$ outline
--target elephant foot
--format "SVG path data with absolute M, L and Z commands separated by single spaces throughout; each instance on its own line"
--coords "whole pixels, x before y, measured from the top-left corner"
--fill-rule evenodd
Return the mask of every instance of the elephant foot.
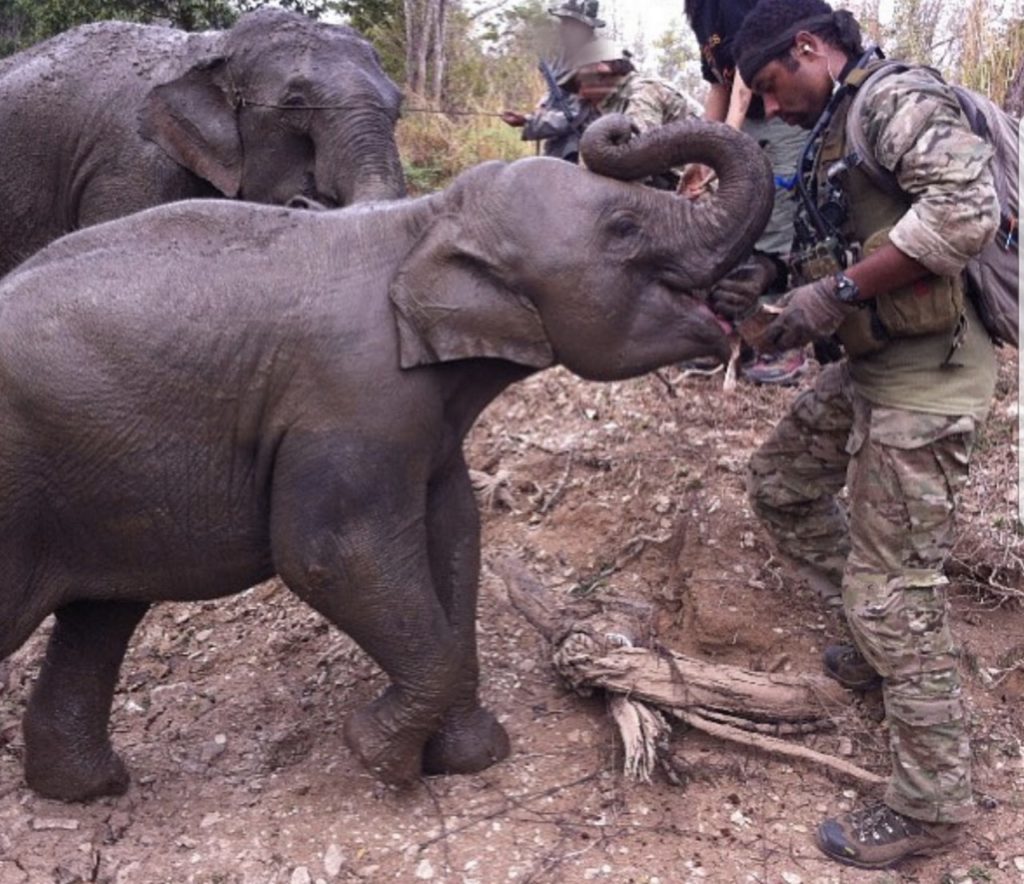
M 366 768 L 383 782 L 389 785 L 402 786 L 410 785 L 420 778 L 420 744 L 406 744 L 400 741 L 381 724 L 375 712 L 378 702 L 352 713 L 345 722 L 344 735 L 347 743 L 355 755 Z
M 69 802 L 87 801 L 98 797 L 121 795 L 127 791 L 131 777 L 124 763 L 108 743 L 101 747 L 91 748 L 78 745 L 69 753 L 65 746 L 57 747 L 36 732 L 30 739 L 26 728 L 25 778 L 30 788 L 42 797 Z
M 423 772 L 429 774 L 466 774 L 479 772 L 504 759 L 509 755 L 511 747 L 508 734 L 492 713 L 479 705 L 467 712 L 451 713 L 446 718 L 440 730 L 428 740 L 423 753 Z

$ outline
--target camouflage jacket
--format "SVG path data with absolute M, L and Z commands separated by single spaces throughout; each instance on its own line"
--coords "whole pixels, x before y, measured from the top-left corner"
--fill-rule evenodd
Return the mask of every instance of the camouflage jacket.
M 681 91 L 665 80 L 657 77 L 644 77 L 634 71 L 626 77 L 615 91 L 600 104 L 601 114 L 620 113 L 629 115 L 641 133 L 679 119 L 695 116 L 694 106 Z
M 536 111 L 528 116 L 522 131 L 522 140 L 543 142 L 544 155 L 559 158 L 567 158 L 578 152 L 580 133 L 600 115 L 591 104 L 583 102 L 574 94 L 565 93 L 565 107 L 572 117 L 567 117 L 564 111 L 556 107 L 549 107 L 547 98 Z
M 893 172 L 898 183 L 910 198 L 911 206 L 890 232 L 891 243 L 938 275 L 951 277 L 960 273 L 969 259 L 978 254 L 994 235 L 999 223 L 999 205 L 989 164 L 993 148 L 973 133 L 952 90 L 926 71 L 914 68 L 866 82 L 862 118 L 864 135 L 880 165 Z

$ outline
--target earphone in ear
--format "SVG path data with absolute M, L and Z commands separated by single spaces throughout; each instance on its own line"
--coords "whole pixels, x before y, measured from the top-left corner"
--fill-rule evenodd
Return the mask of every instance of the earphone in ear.
M 805 54 L 812 54 L 812 48 L 810 44 L 804 43 L 801 47 L 801 51 Z

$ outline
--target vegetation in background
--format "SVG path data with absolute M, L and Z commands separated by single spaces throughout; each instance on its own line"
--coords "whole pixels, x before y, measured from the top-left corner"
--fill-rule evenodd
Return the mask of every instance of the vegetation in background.
M 12 53 L 75 26 L 89 22 L 112 19 L 145 23 L 159 22 L 190 31 L 228 27 L 244 12 L 267 4 L 270 0 L 0 0 L 0 56 Z M 330 0 L 277 0 L 274 4 L 317 17 L 336 10 L 338 3 Z
M 412 187 L 419 191 L 441 186 L 463 167 L 489 159 L 512 159 L 535 150 L 495 116 L 505 108 L 529 112 L 547 90 L 537 70 L 538 56 L 551 54 L 552 21 L 546 10 L 555 0 L 277 0 L 277 4 L 309 15 L 347 21 L 373 42 L 389 75 L 407 88 L 406 110 L 399 128 L 399 139 Z M 868 36 L 882 44 L 889 54 L 940 68 L 950 79 L 987 93 L 1020 115 L 1024 101 L 1024 0 L 896 0 L 893 18 L 883 25 L 880 20 L 880 0 L 851 0 L 847 4 L 860 19 Z M 0 0 L 0 56 L 84 22 L 112 17 L 141 22 L 161 21 L 189 30 L 227 27 L 243 12 L 265 4 L 263 0 Z M 680 18 L 664 32 L 633 47 L 638 68 L 665 77 L 700 101 L 704 91 L 694 37 Z M 621 36 L 621 15 L 630 9 L 623 0 L 603 0 L 602 13 L 608 22 L 607 34 L 615 40 Z

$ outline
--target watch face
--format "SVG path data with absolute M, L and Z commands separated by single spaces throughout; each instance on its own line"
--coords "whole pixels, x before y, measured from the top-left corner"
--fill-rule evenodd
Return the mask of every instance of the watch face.
M 851 302 L 856 300 L 859 294 L 859 289 L 855 282 L 844 274 L 841 273 L 837 275 L 837 283 L 836 294 L 839 299 L 844 302 Z

